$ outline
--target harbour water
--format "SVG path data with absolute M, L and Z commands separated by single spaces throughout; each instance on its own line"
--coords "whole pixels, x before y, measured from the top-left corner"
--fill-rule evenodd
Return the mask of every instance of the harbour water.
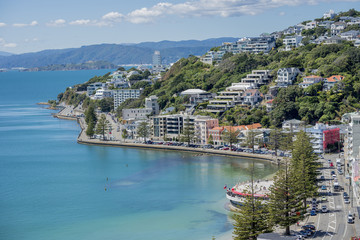
M 77 239 L 97 240 L 104 239 L 155 239 L 159 240 L 210 239 L 214 236 L 218 237 L 232 230 L 232 226 L 224 206 L 226 202 L 224 184 L 230 186 L 240 181 L 244 181 L 250 178 L 251 160 L 213 156 L 198 156 L 194 154 L 135 149 L 117 148 L 81 145 L 75 142 L 80 128 L 75 121 L 62 120 L 51 117 L 52 110 L 48 110 L 35 103 L 54 98 L 68 86 L 84 82 L 93 76 L 105 74 L 106 70 L 91 71 L 49 72 L 10 72 L 0 73 L 0 177 L 0 239 L 8 240 Z M 277 167 L 263 161 L 255 161 L 255 174 L 257 178 L 265 178 L 276 171 Z

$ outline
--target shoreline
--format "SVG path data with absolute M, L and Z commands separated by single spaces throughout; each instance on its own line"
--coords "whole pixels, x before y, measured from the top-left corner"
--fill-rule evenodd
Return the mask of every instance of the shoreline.
M 276 157 L 272 155 L 266 155 L 249 153 L 228 151 L 229 150 L 217 150 L 211 149 L 193 148 L 177 146 L 160 145 L 137 143 L 132 143 L 109 140 L 90 139 L 85 133 L 86 125 L 84 117 L 72 116 L 60 114 L 66 109 L 66 107 L 52 116 L 54 117 L 66 120 L 75 120 L 79 123 L 81 130 L 77 138 L 77 143 L 81 144 L 114 147 L 136 148 L 167 151 L 172 151 L 191 152 L 195 154 L 199 154 L 203 155 L 207 154 L 214 155 L 230 157 L 242 158 L 254 160 L 258 160 L 265 161 L 269 162 L 273 164 L 278 164 L 278 159 L 282 162 L 282 157 Z

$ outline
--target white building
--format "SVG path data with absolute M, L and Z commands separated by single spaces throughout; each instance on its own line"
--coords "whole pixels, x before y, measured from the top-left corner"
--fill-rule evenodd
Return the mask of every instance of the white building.
M 316 83 L 318 83 L 324 80 L 323 79 L 323 78 L 319 76 L 311 75 L 312 76 L 307 76 L 303 78 L 303 82 L 299 84 L 302 88 L 306 88 Z
M 328 18 L 333 19 L 336 15 L 334 11 L 332 10 L 328 10 L 330 11 L 323 14 L 323 18 L 326 19 Z
M 306 23 L 305 28 L 305 30 L 313 29 L 317 27 L 317 22 L 316 21 L 313 21 Z
M 299 130 L 304 130 L 305 126 L 305 122 L 300 120 L 294 119 L 290 120 L 288 120 L 283 122 L 282 124 L 282 128 L 284 132 L 291 132 L 295 133 L 301 131 Z
M 152 115 L 152 109 L 150 108 L 138 108 L 134 109 L 123 109 L 122 112 L 122 119 L 125 120 L 136 120 L 147 119 L 147 118 L 151 113 Z
M 360 31 L 353 30 L 349 30 L 351 31 L 348 31 L 340 33 L 340 37 L 348 41 L 354 41 L 358 39 L 359 39 Z
M 110 90 L 106 90 L 102 88 L 98 88 L 100 89 L 97 89 L 95 95 L 90 97 L 91 99 L 96 100 L 100 100 L 105 98 L 109 98 L 112 97 L 112 91 Z
M 226 88 L 226 91 L 244 91 L 248 89 L 252 89 L 256 88 L 256 85 L 253 83 L 247 83 L 241 82 L 239 83 L 232 83 L 232 85 L 231 86 Z
M 94 83 L 93 83 L 87 86 L 87 95 L 90 96 L 94 94 L 95 94 L 96 90 L 100 88 L 106 89 L 106 83 L 98 82 Z
M 159 113 L 159 105 L 157 101 L 158 99 L 158 97 L 154 95 L 151 96 L 147 98 L 145 98 L 145 108 L 147 108 L 151 109 L 153 114 L 158 115 Z
M 301 71 L 297 68 L 280 68 L 277 72 L 277 79 L 274 81 L 276 82 L 278 86 L 285 86 L 292 85 L 297 76 L 300 72 Z
M 253 70 L 251 74 L 247 74 L 246 78 L 242 78 L 241 82 L 244 83 L 248 83 L 253 84 L 256 86 L 262 85 L 268 83 L 270 79 L 270 70 Z
M 117 90 L 113 90 L 114 103 L 114 107 L 115 109 L 123 102 L 128 99 L 133 98 L 139 98 L 141 94 L 142 89 L 119 89 Z
M 292 36 L 287 36 L 283 39 L 283 43 L 285 46 L 285 50 L 288 51 L 292 50 L 294 48 L 299 47 L 303 37 L 302 36 L 294 35 Z
M 162 61 L 160 53 L 160 51 L 155 51 L 153 55 L 153 66 L 158 67 L 162 65 Z

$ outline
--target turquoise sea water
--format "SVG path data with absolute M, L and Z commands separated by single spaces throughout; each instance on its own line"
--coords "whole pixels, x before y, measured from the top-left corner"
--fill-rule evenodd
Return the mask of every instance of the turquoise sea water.
M 108 71 L 93 71 L 49 72 L 14 72 L 0 73 L 0 223 L 0 240 L 83 239 L 91 240 L 110 239 L 155 239 L 159 240 L 208 239 L 232 230 L 224 205 L 226 201 L 223 185 L 231 186 L 240 180 L 250 179 L 249 170 L 252 161 L 214 156 L 197 156 L 193 154 L 134 149 L 104 147 L 80 145 L 75 142 L 80 129 L 76 122 L 56 119 L 51 116 L 52 111 L 35 104 L 38 102 L 56 98 L 57 94 L 69 86 L 83 82 L 95 75 L 102 75 Z M 256 174 L 260 179 L 276 171 L 276 167 L 261 161 L 255 161 Z

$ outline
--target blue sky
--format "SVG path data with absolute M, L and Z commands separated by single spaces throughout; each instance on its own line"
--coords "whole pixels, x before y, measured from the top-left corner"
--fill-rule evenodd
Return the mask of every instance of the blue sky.
M 351 8 L 360 9 L 360 0 L 221 0 L 141 0 L 103 0 L 99 1 L 88 0 L 0 0 L 0 51 L 16 53 L 34 52 L 46 49 L 58 49 L 78 47 L 88 45 L 106 43 L 136 43 L 148 41 L 174 40 L 174 41 L 194 39 L 201 40 L 209 38 L 257 36 L 264 32 L 274 32 L 303 21 L 321 17 L 323 13 L 332 9 L 336 12 L 345 11 Z

